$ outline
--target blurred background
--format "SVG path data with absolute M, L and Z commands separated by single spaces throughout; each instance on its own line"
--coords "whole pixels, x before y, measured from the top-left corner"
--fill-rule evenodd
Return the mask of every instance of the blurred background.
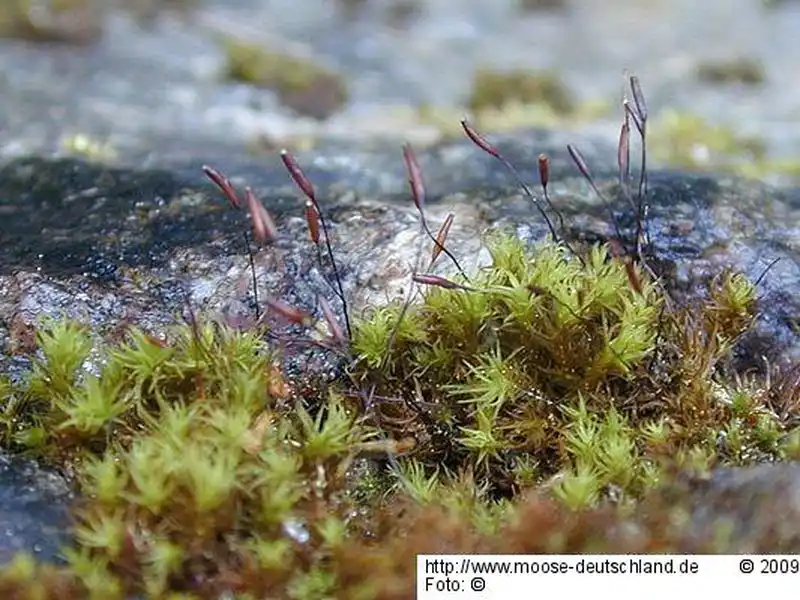
M 523 131 L 529 128 L 557 129 L 617 138 L 627 71 L 639 75 L 650 107 L 653 156 L 658 163 L 688 169 L 719 169 L 769 179 L 800 177 L 800 3 L 789 0 L 280 0 L 4 0 L 0 13 L 0 92 L 8 92 L 2 103 L 0 151 L 8 155 L 34 149 L 82 152 L 102 158 L 145 143 L 168 145 L 178 136 L 196 137 L 201 129 L 209 141 L 224 139 L 253 153 L 269 152 L 280 146 L 311 147 L 326 139 L 366 142 L 379 138 L 400 138 L 423 144 L 458 135 L 458 120 L 467 115 L 485 131 Z

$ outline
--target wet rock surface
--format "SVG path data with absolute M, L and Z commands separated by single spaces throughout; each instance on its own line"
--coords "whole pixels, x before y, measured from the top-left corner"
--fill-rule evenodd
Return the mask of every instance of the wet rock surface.
M 62 545 L 68 541 L 67 528 L 69 522 L 68 507 L 73 496 L 65 479 L 58 473 L 39 467 L 35 462 L 2 454 L 0 458 L 0 525 L 0 562 L 5 563 L 12 559 L 16 552 L 29 551 L 41 560 L 58 561 Z
M 254 313 L 248 257 L 241 238 L 248 225 L 202 177 L 201 165 L 209 164 L 253 188 L 277 220 L 282 239 L 255 255 L 259 293 L 276 295 L 308 308 L 326 289 L 306 232 L 301 203 L 275 151 L 253 156 L 247 145 L 259 135 L 293 140 L 312 135 L 315 148 L 296 155 L 317 187 L 334 232 L 336 251 L 353 311 L 406 291 L 417 250 L 418 217 L 408 194 L 398 140 L 425 132 L 378 105 L 424 101 L 456 105 L 464 95 L 464 78 L 477 61 L 476 36 L 486 35 L 502 64 L 512 56 L 537 54 L 521 39 L 538 39 L 585 97 L 613 92 L 620 65 L 637 69 L 647 83 L 655 106 L 682 103 L 697 89 L 688 83 L 676 98 L 668 89 L 686 70 L 679 55 L 669 70 L 656 60 L 661 46 L 682 47 L 677 40 L 656 36 L 646 52 L 632 52 L 644 30 L 599 54 L 584 62 L 560 40 L 566 18 L 585 42 L 594 3 L 584 12 L 531 17 L 536 36 L 509 35 L 504 3 L 483 3 L 462 11 L 463 21 L 444 21 L 448 2 L 432 3 L 416 17 L 419 35 L 403 55 L 398 45 L 409 37 L 375 35 L 377 11 L 325 30 L 326 11 L 307 18 L 274 2 L 267 14 L 279 16 L 264 33 L 303 51 L 325 55 L 351 76 L 352 102 L 325 123 L 299 118 L 267 92 L 218 81 L 219 50 L 210 33 L 242 27 L 252 2 L 209 3 L 192 21 L 165 20 L 143 30 L 124 15 L 110 13 L 101 39 L 80 47 L 35 46 L 17 40 L 0 42 L 0 278 L 0 371 L 20 378 L 29 364 L 23 347 L 31 324 L 43 315 L 71 315 L 107 336 L 124 321 L 156 332 L 186 316 L 187 306 L 201 314 L 245 317 Z M 727 265 L 745 272 L 759 283 L 762 313 L 756 334 L 741 349 L 743 362 L 758 365 L 800 358 L 797 325 L 800 313 L 800 188 L 778 187 L 728 176 L 692 174 L 655 168 L 650 175 L 651 231 L 657 254 L 673 264 L 676 288 L 688 295 L 700 292 L 705 279 Z M 436 143 L 418 152 L 429 193 L 428 218 L 438 225 L 451 210 L 456 216 L 449 247 L 471 268 L 484 260 L 479 236 L 488 226 L 507 226 L 532 239 L 545 235 L 545 225 L 495 162 L 466 141 Z M 614 193 L 617 123 L 601 118 L 581 131 L 536 129 L 492 138 L 534 185 L 536 157 L 543 151 L 551 155 L 551 193 L 574 237 L 601 239 L 614 232 L 606 211 L 568 159 L 566 143 L 577 143 L 604 188 Z M 61 518 L 70 498 L 67 489 L 32 474 L 30 464 L 4 458 L 0 467 L 0 506 L 10 525 L 0 537 L 0 561 L 19 548 L 41 548 L 41 556 L 51 558 L 66 528 Z M 705 499 L 714 490 L 734 499 L 733 518 L 749 524 L 761 514 L 754 505 L 761 497 L 795 499 L 798 470 L 765 466 L 752 471 L 731 471 L 709 481 L 696 499 L 698 522 L 706 522 L 716 506 Z M 740 109 L 734 109 L 730 90 L 691 95 L 700 111 L 715 112 L 722 101 L 725 115 L 767 132 L 773 152 L 784 153 L 800 138 L 791 126 L 771 127 L 761 110 L 770 86 L 738 96 Z M 770 95 L 770 119 L 792 115 L 791 95 Z M 436 65 L 437 86 L 422 64 L 443 46 L 452 65 Z M 625 18 L 613 13 L 598 26 L 614 33 Z M 755 3 L 743 3 L 730 19 L 752 19 Z M 780 72 L 785 55 L 765 55 L 771 73 Z M 614 207 L 624 226 L 632 226 L 624 201 Z M 97 152 L 86 152 L 86 139 L 103 142 Z M 784 19 L 800 19 L 787 2 Z

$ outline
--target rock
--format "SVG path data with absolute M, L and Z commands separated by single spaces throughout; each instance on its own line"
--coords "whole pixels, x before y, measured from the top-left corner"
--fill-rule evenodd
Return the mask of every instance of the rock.
M 32 461 L 4 454 L 0 454 L 0 542 L 0 563 L 7 563 L 18 551 L 29 551 L 42 561 L 52 561 L 58 558 L 62 545 L 68 541 L 67 526 L 69 521 L 67 508 L 73 497 L 70 487 L 60 474 L 40 467 Z
M 795 464 L 785 465 L 765 465 L 744 469 L 719 469 L 708 478 L 687 484 L 687 503 L 690 507 L 691 520 L 687 530 L 696 538 L 717 539 L 724 544 L 728 552 L 746 554 L 750 553 L 797 552 L 800 547 L 800 528 L 794 526 L 800 513 L 800 467 Z
M 305 232 L 301 202 L 276 155 L 270 162 L 209 154 L 194 163 L 157 170 L 110 168 L 73 160 L 24 159 L 12 161 L 0 170 L 0 192 L 3 198 L 0 317 L 7 324 L 39 314 L 64 312 L 106 332 L 121 320 L 158 328 L 173 320 L 189 304 L 197 311 L 244 313 L 251 312 L 248 263 L 241 235 L 249 226 L 204 179 L 200 166 L 206 162 L 253 188 L 276 219 L 283 236 L 275 248 L 265 248 L 256 258 L 260 294 L 283 296 L 307 308 L 326 286 L 315 274 L 315 254 Z M 796 357 L 800 345 L 794 328 L 798 314 L 798 192 L 732 178 L 655 171 L 650 174 L 651 232 L 656 254 L 673 265 L 675 284 L 684 296 L 699 292 L 698 286 L 727 265 L 760 280 L 762 314 L 750 362 Z M 408 196 L 399 150 L 390 144 L 369 152 L 348 152 L 338 148 L 298 156 L 320 193 L 334 232 L 345 288 L 353 295 L 351 308 L 357 313 L 366 302 L 401 292 L 415 258 L 418 217 Z M 438 224 L 451 209 L 456 215 L 450 246 L 463 257 L 479 257 L 479 233 L 488 226 L 514 226 L 524 237 L 539 238 L 547 231 L 540 217 L 489 157 L 466 141 L 441 145 L 419 154 L 430 195 L 429 219 Z M 557 136 L 532 133 L 498 139 L 499 148 L 520 167 L 533 164 L 539 151 L 552 155 L 552 197 L 576 238 L 605 239 L 615 231 L 602 204 L 570 165 Z M 600 145 L 585 147 L 588 162 L 606 167 L 612 148 L 601 161 Z M 629 207 L 620 200 L 614 208 L 622 223 L 632 230 Z

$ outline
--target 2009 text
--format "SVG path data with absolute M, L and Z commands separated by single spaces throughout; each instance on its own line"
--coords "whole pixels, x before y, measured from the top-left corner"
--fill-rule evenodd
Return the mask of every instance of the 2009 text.
M 759 561 L 760 573 L 765 574 L 800 574 L 800 559 L 776 559 L 771 558 L 767 559 L 762 559 Z

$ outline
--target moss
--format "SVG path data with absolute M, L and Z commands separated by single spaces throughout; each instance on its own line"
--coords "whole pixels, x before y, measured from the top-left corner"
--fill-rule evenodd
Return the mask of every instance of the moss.
M 715 84 L 723 84 L 738 83 L 752 86 L 762 84 L 765 80 L 765 72 L 761 63 L 749 58 L 742 58 L 727 61 L 703 62 L 697 66 L 697 77 L 702 81 Z
M 414 19 L 420 15 L 424 7 L 420 0 L 393 0 L 386 8 L 386 13 L 385 18 L 388 24 L 397 28 L 406 28 Z
M 556 74 L 547 71 L 537 72 L 522 70 L 503 72 L 480 68 L 475 74 L 471 91 L 467 102 L 468 108 L 477 113 L 489 109 L 501 109 L 510 104 L 532 104 L 545 106 L 558 115 L 567 115 L 573 112 L 575 107 L 572 95 Z
M 76 546 L 65 550 L 74 585 L 97 597 L 122 598 L 138 592 L 160 598 L 167 590 L 203 593 L 241 587 L 260 596 L 279 583 L 302 597 L 312 597 L 331 576 L 314 565 L 356 524 L 346 486 L 348 470 L 372 431 L 356 423 L 357 415 L 335 394 L 325 398 L 324 406 L 306 407 L 289 398 L 278 371 L 271 367 L 272 354 L 262 346 L 258 332 L 240 334 L 211 323 L 197 329 L 180 326 L 163 342 L 133 330 L 122 344 L 101 348 L 98 358 L 103 365 L 97 375 L 84 371 L 92 345 L 85 328 L 60 321 L 40 326 L 37 338 L 42 355 L 25 386 L 17 389 L 3 382 L 5 447 L 22 448 L 76 473 L 76 485 L 83 499 L 74 507 Z M 17 563 L 6 570 L 7 577 L 23 568 Z
M 633 519 L 624 507 L 668 479 L 671 465 L 704 469 L 718 463 L 743 464 L 796 452 L 796 432 L 786 437 L 788 422 L 765 409 L 769 392 L 757 382 L 719 382 L 711 374 L 738 335 L 752 323 L 755 289 L 738 274 L 721 274 L 700 310 L 679 312 L 662 322 L 660 289 L 643 274 L 639 292 L 629 285 L 630 269 L 597 246 L 582 264 L 555 243 L 528 249 L 514 237 L 496 232 L 487 240 L 494 264 L 469 280 L 474 291 L 431 288 L 401 322 L 396 306 L 376 310 L 357 324 L 353 380 L 371 380 L 382 397 L 416 397 L 419 404 L 388 403 L 379 422 L 343 389 L 333 388 L 302 401 L 275 367 L 276 356 L 260 331 L 234 332 L 219 324 L 178 327 L 162 340 L 131 330 L 126 339 L 94 350 L 86 328 L 64 322 L 43 323 L 36 332 L 40 356 L 25 384 L 2 383 L 4 446 L 31 451 L 74 472 L 81 500 L 73 507 L 75 544 L 65 550 L 67 567 L 40 567 L 21 556 L 0 574 L 0 589 L 38 594 L 43 582 L 61 598 L 167 597 L 168 592 L 210 599 L 228 591 L 258 597 L 315 598 L 323 596 L 377 598 L 412 597 L 411 554 L 422 552 L 648 550 L 642 539 L 605 541 L 600 530 Z M 378 468 L 370 455 L 409 435 L 416 440 L 395 471 Z M 686 548 L 678 530 L 657 520 L 645 524 L 677 549 Z M 100 365 L 98 374 L 86 373 L 87 361 Z M 391 351 L 385 341 L 400 322 Z M 526 500 L 529 489 L 545 496 Z
M 725 404 L 724 396 L 735 391 L 712 381 L 712 373 L 754 319 L 755 289 L 742 277 L 728 272 L 715 281 L 704 306 L 665 313 L 660 289 L 641 272 L 634 277 L 644 284 L 632 287 L 628 263 L 610 258 L 603 247 L 593 247 L 583 264 L 561 247 L 549 243 L 530 251 L 516 237 L 500 235 L 489 241 L 494 264 L 470 280 L 469 290 L 433 288 L 418 306 L 381 308 L 357 328 L 354 346 L 360 358 L 352 376 L 376 386 L 381 397 L 417 399 L 392 408 L 392 417 L 419 440 L 414 458 L 427 468 L 443 468 L 454 473 L 469 470 L 484 489 L 505 498 L 532 483 L 552 485 L 556 495 L 573 507 L 594 504 L 613 490 L 614 496 L 635 498 L 658 481 L 664 465 L 674 457 L 686 464 L 703 454 L 702 467 L 720 462 L 738 462 L 740 456 L 768 458 L 779 455 L 776 437 L 785 423 L 768 418 L 759 391 L 746 403 L 747 425 Z M 718 452 L 718 436 L 744 425 L 745 429 L 725 457 Z M 386 339 L 395 334 L 391 352 L 387 356 Z M 397 328 L 400 312 L 405 310 L 403 325 Z
M 479 68 L 474 77 L 472 88 L 466 102 L 468 107 L 473 113 L 473 122 L 484 131 L 499 132 L 514 130 L 527 127 L 554 127 L 576 129 L 586 122 L 609 116 L 613 107 L 609 102 L 603 99 L 593 99 L 583 102 L 575 102 L 569 91 L 556 74 L 547 71 L 537 72 L 522 70 L 502 72 Z M 458 115 L 464 110 L 422 105 L 418 110 L 419 118 L 424 124 L 435 126 L 445 139 L 460 137 L 464 134 L 458 123 Z
M 133 16 L 140 25 L 151 25 L 162 14 L 168 11 L 176 13 L 182 16 L 187 16 L 201 5 L 200 0 L 124 0 L 121 4 L 121 8 Z
M 326 119 L 344 106 L 348 99 L 348 91 L 344 79 L 339 75 L 308 60 L 269 50 L 257 44 L 245 42 L 228 36 L 222 40 L 225 57 L 225 76 L 230 79 L 274 90 L 282 103 L 300 114 L 318 119 Z
M 655 158 L 668 164 L 689 169 L 711 166 L 733 170 L 748 168 L 754 164 L 762 164 L 766 158 L 766 146 L 762 139 L 751 136 L 741 136 L 725 126 L 710 123 L 699 116 L 688 113 L 668 110 L 659 114 L 652 123 L 650 140 Z
M 39 565 L 31 554 L 19 553 L 0 571 L 0 593 L 3 597 L 12 598 L 33 598 L 45 600 L 63 598 L 68 599 L 85 597 L 86 591 L 72 574 L 62 569 L 48 565 Z
M 573 111 L 568 114 L 557 113 L 548 106 L 541 104 L 525 104 L 511 101 L 499 109 L 487 108 L 475 114 L 472 122 L 483 131 L 497 133 L 510 132 L 532 127 L 553 128 L 576 131 L 590 122 L 610 117 L 613 113 L 613 105 L 605 99 L 591 99 L 576 104 Z M 416 111 L 415 122 L 434 128 L 440 139 L 448 140 L 463 139 L 463 130 L 458 123 L 459 115 L 463 115 L 463 108 L 436 107 L 422 104 Z
M 795 178 L 800 176 L 800 162 L 792 158 L 773 158 L 768 155 L 766 141 L 755 135 L 741 135 L 725 125 L 711 123 L 699 115 L 675 110 L 665 110 L 654 117 L 650 130 L 649 139 L 653 157 L 666 164 L 684 169 L 698 170 L 711 168 L 757 179 L 774 175 Z
M 722 465 L 747 465 L 791 459 L 799 453 L 800 425 L 796 416 L 800 369 L 773 372 L 768 380 L 735 374 L 727 361 L 741 336 L 751 328 L 757 313 L 756 287 L 740 274 L 724 271 L 709 283 L 707 294 L 690 304 L 677 304 L 648 266 L 599 243 L 575 248 L 548 239 L 531 246 L 506 231 L 489 231 L 483 239 L 492 261 L 482 269 L 449 280 L 430 273 L 414 281 L 424 285 L 418 303 L 374 307 L 338 328 L 330 306 L 322 304 L 319 319 L 273 299 L 265 301 L 272 311 L 307 329 L 343 360 L 347 377 L 320 387 L 309 372 L 289 376 L 282 368 L 283 333 L 260 324 L 242 332 L 211 320 L 179 325 L 159 338 L 131 327 L 113 339 L 98 341 L 86 327 L 70 321 L 43 321 L 22 336 L 19 352 L 33 353 L 31 374 L 22 382 L 0 379 L 0 441 L 5 449 L 31 454 L 72 474 L 78 498 L 72 508 L 74 542 L 64 550 L 65 567 L 39 566 L 23 554 L 0 571 L 0 590 L 10 597 L 107 598 L 203 598 L 236 597 L 392 599 L 414 597 L 414 555 L 421 553 L 711 552 L 739 548 L 715 528 L 699 533 L 688 518 L 694 500 L 685 478 Z M 326 230 L 313 188 L 291 155 L 283 154 L 290 175 L 310 200 L 305 210 L 313 240 Z M 795 539 L 771 535 L 769 528 L 746 543 L 749 552 L 797 548 Z M 230 182 L 212 168 L 205 171 L 234 206 L 242 204 Z M 431 262 L 449 253 L 444 230 L 435 236 Z
M 98 11 L 95 0 L 56 0 L 49 2 L 43 7 L 41 3 L 30 0 L 7 0 L 0 9 L 0 37 L 14 37 L 36 42 L 63 42 L 79 44 L 91 43 L 99 39 L 102 34 L 102 11 Z
M 525 13 L 544 11 L 562 10 L 569 7 L 569 3 L 567 0 L 519 0 L 519 6 L 521 11 Z
M 345 19 L 355 19 L 372 4 L 372 8 L 378 11 L 385 22 L 393 27 L 404 28 L 425 9 L 425 0 L 391 0 L 387 3 L 375 2 L 368 0 L 336 0 L 335 5 Z
M 63 138 L 61 143 L 62 149 L 69 154 L 85 158 L 90 161 L 95 162 L 103 162 L 112 161 L 116 158 L 117 154 L 114 148 L 107 142 L 95 139 L 85 134 L 77 134 Z
M 366 314 L 356 325 L 350 373 L 357 389 L 368 381 L 382 398 L 416 398 L 416 402 L 386 402 L 379 420 L 341 386 L 301 399 L 275 366 L 278 356 L 264 340 L 264 331 L 234 332 L 216 323 L 178 327 L 161 340 L 131 329 L 125 339 L 97 347 L 86 328 L 66 322 L 44 322 L 36 329 L 39 355 L 25 384 L 2 382 L 4 446 L 36 454 L 75 473 L 80 499 L 73 508 L 75 545 L 64 550 L 69 566 L 41 572 L 20 558 L 2 573 L 0 584 L 32 590 L 46 580 L 70 598 L 188 593 L 206 599 L 227 591 L 288 598 L 343 597 L 397 597 L 385 589 L 408 590 L 399 557 L 452 545 L 452 551 L 599 548 L 602 540 L 584 529 L 590 523 L 628 519 L 625 510 L 668 480 L 671 470 L 777 459 L 796 452 L 797 434 L 785 411 L 767 410 L 794 389 L 767 389 L 756 380 L 721 381 L 713 375 L 739 335 L 751 325 L 755 311 L 755 287 L 736 273 L 721 273 L 701 306 L 665 313 L 659 285 L 596 245 L 580 260 L 552 241 L 530 249 L 514 237 L 497 231 L 486 238 L 493 265 L 470 277 L 468 289 L 431 288 L 400 320 L 401 307 L 388 306 Z M 551 539 L 520 518 L 545 506 L 547 513 L 584 515 L 557 527 L 564 536 Z M 370 456 L 412 438 L 395 471 L 377 468 Z M 526 505 L 527 490 L 537 490 L 545 499 Z M 428 530 L 431 515 L 441 515 L 436 527 Z M 372 565 L 369 571 L 355 572 L 352 565 Z
M 786 177 L 796 178 L 800 177 L 800 161 L 796 158 L 778 158 L 774 159 L 767 159 L 762 161 L 742 164 L 736 171 L 747 177 L 760 178 L 771 175 L 788 176 Z

